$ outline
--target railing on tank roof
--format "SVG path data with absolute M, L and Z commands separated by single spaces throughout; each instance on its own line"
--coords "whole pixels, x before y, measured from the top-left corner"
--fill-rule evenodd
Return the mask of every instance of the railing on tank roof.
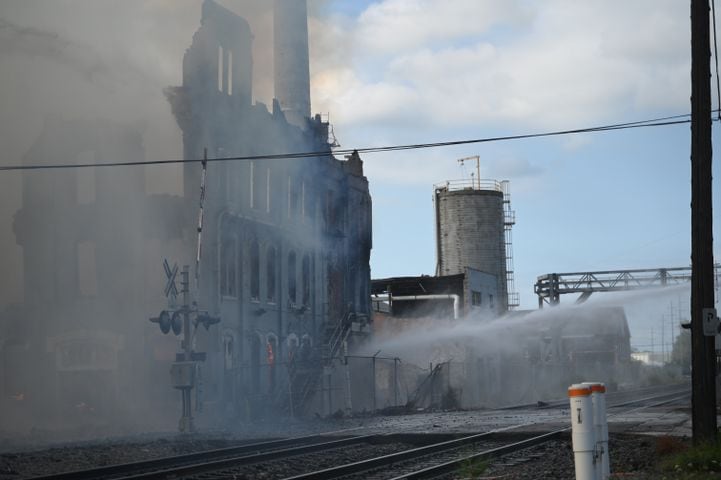
M 504 192 L 503 187 L 503 182 L 493 180 L 464 179 L 460 180 L 450 180 L 434 185 L 434 190 L 456 191 L 469 190 L 496 191 L 499 192 Z

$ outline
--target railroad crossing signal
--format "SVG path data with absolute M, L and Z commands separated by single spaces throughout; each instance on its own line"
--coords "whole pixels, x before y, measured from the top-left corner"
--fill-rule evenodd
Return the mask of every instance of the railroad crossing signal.
M 177 263 L 171 268 L 166 258 L 165 260 L 164 258 L 163 265 L 167 279 L 166 285 L 164 291 L 165 296 L 174 302 L 177 298 L 178 292 L 175 282 L 175 279 L 178 271 L 178 267 Z
M 191 409 L 191 391 L 195 386 L 195 377 L 199 367 L 198 361 L 205 361 L 205 354 L 201 352 L 193 352 L 192 347 L 192 340 L 199 325 L 203 325 L 208 330 L 212 324 L 220 323 L 220 318 L 211 316 L 208 312 L 198 310 L 197 304 L 190 301 L 189 274 L 189 268 L 186 264 L 181 273 L 181 284 L 183 297 L 181 306 L 177 306 L 176 298 L 179 293 L 175 282 L 178 271 L 177 263 L 171 268 L 167 260 L 163 260 L 163 265 L 167 280 L 164 292 L 169 301 L 169 309 L 161 311 L 158 317 L 150 318 L 151 322 L 158 324 L 162 333 L 167 334 L 171 331 L 177 336 L 182 333 L 184 337 L 181 343 L 182 353 L 177 354 L 177 360 L 171 368 L 171 376 L 174 388 L 181 389 L 183 410 L 179 425 L 180 432 L 186 431 L 190 432 L 194 430 Z
M 177 337 L 182 332 L 183 316 L 182 318 L 183 310 L 170 311 L 168 310 L 162 310 L 158 317 L 151 318 L 150 321 L 158 324 L 162 333 L 167 334 L 172 330 Z
M 171 330 L 177 336 L 183 332 L 183 317 L 186 312 L 185 307 L 178 310 L 162 310 L 157 317 L 150 318 L 150 322 L 158 324 L 162 333 L 167 335 Z M 187 309 L 187 313 L 195 317 L 192 321 L 195 328 L 202 324 L 207 331 L 211 326 L 220 322 L 220 318 L 212 316 L 207 312 Z

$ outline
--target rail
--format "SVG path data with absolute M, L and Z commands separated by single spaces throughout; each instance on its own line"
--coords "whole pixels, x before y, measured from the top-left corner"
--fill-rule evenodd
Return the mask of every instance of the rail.
M 322 435 L 311 435 L 211 450 L 155 459 L 54 474 L 46 476 L 31 477 L 31 480 L 74 480 L 93 479 L 109 477 L 118 478 L 165 478 L 171 476 L 183 476 L 218 469 L 225 465 L 236 466 L 261 461 L 267 461 L 293 454 L 308 453 L 365 442 L 371 435 L 355 436 L 330 441 Z
M 176 478 L 192 476 L 222 478 L 246 475 L 241 469 L 260 464 L 275 465 L 279 462 L 294 462 L 292 468 L 281 467 L 279 473 L 298 472 L 297 456 L 337 451 L 355 445 L 385 443 L 392 437 L 403 443 L 416 443 L 407 439 L 405 434 L 362 435 L 330 440 L 327 435 L 340 433 L 346 430 L 321 434 L 246 445 L 153 460 L 34 478 L 73 479 L 110 477 L 119 478 Z M 547 421 L 548 416 L 544 414 L 536 421 L 525 422 L 482 433 L 468 435 L 450 440 L 445 439 L 426 445 L 407 449 L 394 453 L 324 468 L 320 470 L 303 473 L 293 473 L 292 479 L 344 478 L 373 469 L 383 469 L 384 478 L 425 478 L 445 472 L 452 472 L 465 462 L 485 458 L 497 458 L 555 438 L 570 429 L 554 427 L 549 431 L 526 438 L 527 432 L 512 432 L 518 428 L 533 425 L 537 428 Z M 666 386 L 666 390 L 646 389 L 628 393 L 635 397 L 609 403 L 608 408 L 626 407 L 621 411 L 609 412 L 610 417 L 635 412 L 641 409 L 657 407 L 690 396 L 690 386 Z M 470 453 L 458 449 L 470 446 L 484 450 L 479 453 Z M 556 408 L 565 409 L 568 404 L 566 399 Z M 556 420 L 551 419 L 549 426 L 557 424 Z M 318 456 L 312 464 L 318 466 Z M 319 465 L 333 465 L 324 461 Z M 346 456 L 341 461 L 349 461 Z M 508 431 L 512 437 L 505 436 Z
M 442 460 L 434 465 L 427 466 L 429 462 L 416 460 L 421 458 L 443 453 L 458 447 L 476 444 L 496 434 L 539 423 L 531 422 L 506 427 L 493 431 L 468 436 L 365 460 L 289 477 L 283 480 L 312 480 L 342 478 L 375 469 L 387 467 L 392 469 L 398 467 L 400 462 L 414 460 L 414 465 L 409 472 L 383 477 L 395 480 L 405 479 L 436 478 L 442 475 L 458 471 L 462 465 L 500 457 L 559 438 L 570 430 L 570 426 L 538 434 L 522 440 L 486 449 L 476 453 L 460 455 L 452 460 Z M 689 385 L 685 385 L 680 391 L 678 386 L 666 386 L 655 394 L 608 405 L 608 408 L 616 408 L 641 403 L 647 403 L 642 406 L 608 415 L 615 416 L 640 410 L 655 407 L 687 397 L 690 393 Z M 558 408 L 566 408 L 569 402 L 566 398 Z M 376 469 L 373 476 L 381 477 Z M 419 463 L 425 465 L 418 470 Z
M 494 180 L 463 179 L 461 180 L 449 180 L 438 184 L 434 184 L 434 191 L 484 191 L 492 191 L 504 193 L 503 182 Z

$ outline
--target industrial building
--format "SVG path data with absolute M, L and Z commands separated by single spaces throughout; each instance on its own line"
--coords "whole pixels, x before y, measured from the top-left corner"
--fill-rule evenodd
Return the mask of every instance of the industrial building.
M 375 316 L 384 320 L 418 318 L 432 316 L 458 319 L 473 316 L 491 318 L 501 316 L 519 304 L 514 285 L 511 229 L 515 222 L 515 213 L 510 206 L 509 182 L 477 179 L 449 181 L 434 186 L 437 261 L 436 276 L 406 277 L 372 280 L 372 291 Z
M 318 152 L 317 157 L 210 162 L 207 167 L 201 259 L 197 277 L 190 288 L 193 305 L 220 318 L 219 324 L 197 330 L 192 348 L 203 360 L 192 402 L 204 421 L 244 420 L 266 415 L 300 413 L 317 403 L 323 371 L 332 370 L 331 359 L 356 336 L 364 336 L 369 330 L 370 299 L 371 201 L 361 159 L 356 153 L 341 161 L 332 156 L 328 123 L 310 113 L 307 18 L 305 0 L 275 1 L 275 100 L 270 108 L 253 101 L 252 28 L 244 19 L 210 0 L 203 1 L 200 25 L 183 60 L 182 85 L 164 91 L 182 133 L 185 159 L 218 158 L 294 152 Z M 162 334 L 149 319 L 170 306 L 163 294 L 163 263 L 195 266 L 199 237 L 197 228 L 202 170 L 199 161 L 184 164 L 182 195 L 147 195 L 142 167 L 81 169 L 23 173 L 23 208 L 15 215 L 15 236 L 24 253 L 25 302 L 2 312 L 8 327 L 2 347 L 0 382 L 6 411 L 44 425 L 81 424 L 73 415 L 81 415 L 94 425 L 141 423 L 150 412 L 155 420 L 177 419 L 179 398 L 170 385 L 169 370 L 178 349 L 178 337 Z M 40 137 L 25 159 L 26 163 L 100 163 L 144 159 L 142 135 L 134 127 L 101 121 L 48 119 Z
M 185 158 L 202 158 L 206 149 L 214 157 L 292 152 L 326 152 L 318 157 L 213 163 L 206 202 L 200 291 L 197 296 L 198 304 L 221 315 L 220 326 L 198 336 L 197 350 L 222 353 L 209 356 L 205 369 L 214 378 L 205 381 L 216 388 L 215 396 L 227 409 L 258 410 L 271 406 L 297 412 L 312 401 L 323 364 L 337 353 L 340 338 L 345 340 L 354 324 L 357 331 L 367 330 L 370 308 L 371 201 L 360 157 L 356 154 L 341 162 L 331 155 L 328 123 L 310 115 L 307 18 L 305 1 L 279 0 L 275 1 L 275 100 L 270 113 L 263 104 L 251 104 L 251 29 L 245 20 L 209 0 L 203 3 L 201 24 L 183 61 L 183 85 L 166 91 L 183 136 Z M 201 181 L 201 165 L 185 164 L 185 199 L 187 209 L 196 209 Z M 295 364 L 301 358 L 314 360 L 297 369 Z M 194 251 L 195 237 L 190 238 L 186 249 Z

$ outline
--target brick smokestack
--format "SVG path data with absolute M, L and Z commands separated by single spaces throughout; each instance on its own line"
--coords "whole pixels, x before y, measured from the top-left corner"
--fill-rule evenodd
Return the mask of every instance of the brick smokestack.
M 275 96 L 288 121 L 302 127 L 305 126 L 305 119 L 310 117 L 310 91 L 307 6 L 306 0 L 274 0 L 274 84 Z

